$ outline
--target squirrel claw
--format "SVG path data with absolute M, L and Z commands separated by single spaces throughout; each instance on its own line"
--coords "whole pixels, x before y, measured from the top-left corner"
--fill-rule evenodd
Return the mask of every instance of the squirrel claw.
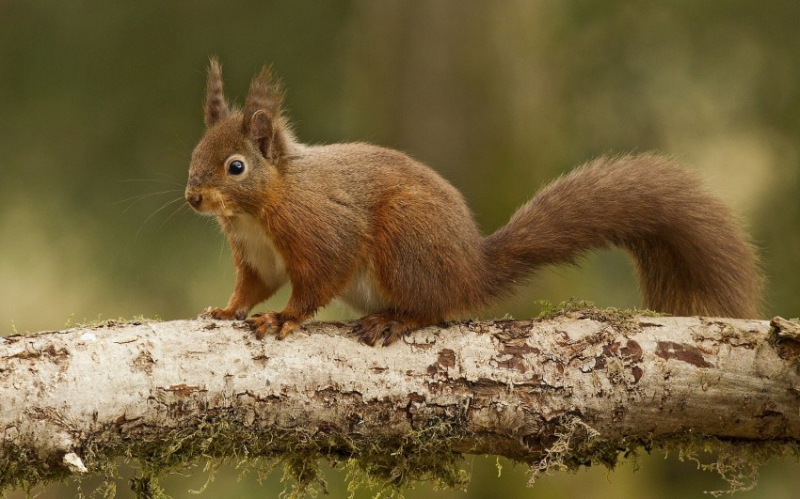
M 248 326 L 255 331 L 255 335 L 257 339 L 261 340 L 268 334 L 276 334 L 278 339 L 283 340 L 298 326 L 298 322 L 288 319 L 284 319 L 280 313 L 274 312 L 265 313 L 260 313 L 254 314 L 251 318 L 245 321 Z
M 366 316 L 359 320 L 354 327 L 353 332 L 363 343 L 373 347 L 380 343 L 384 346 L 388 346 L 400 339 L 408 332 L 414 329 L 413 325 L 397 318 L 379 313 Z
M 206 307 L 200 315 L 200 317 L 205 318 L 209 318 L 219 320 L 232 320 L 235 316 L 235 312 L 231 310 L 214 307 Z
M 219 320 L 244 320 L 247 316 L 247 310 L 232 310 L 227 308 L 207 307 L 200 315 L 201 318 L 209 318 Z
M 278 332 L 277 336 L 279 340 L 283 340 L 296 328 L 298 324 L 294 321 L 290 320 L 286 320 L 283 324 Z

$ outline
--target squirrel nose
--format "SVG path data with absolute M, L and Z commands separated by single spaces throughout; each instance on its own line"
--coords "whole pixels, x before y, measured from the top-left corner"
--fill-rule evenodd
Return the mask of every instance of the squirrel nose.
M 203 197 L 201 193 L 193 192 L 189 192 L 187 191 L 185 195 L 186 200 L 192 207 L 196 209 L 202 203 Z

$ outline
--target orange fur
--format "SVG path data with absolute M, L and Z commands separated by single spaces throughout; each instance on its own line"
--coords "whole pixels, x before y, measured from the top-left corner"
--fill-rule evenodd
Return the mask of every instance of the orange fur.
M 583 252 L 612 245 L 624 248 L 635 258 L 647 307 L 663 312 L 748 317 L 757 316 L 762 282 L 754 252 L 729 209 L 704 190 L 694 175 L 653 154 L 599 159 L 550 184 L 514 215 L 507 225 L 488 237 L 482 237 L 460 192 L 431 169 L 401 153 L 367 144 L 303 145 L 295 139 L 281 111 L 282 92 L 266 68 L 253 79 L 243 111 L 231 110 L 225 100 L 219 64 L 211 61 L 205 110 L 207 132 L 193 152 L 186 197 L 197 211 L 217 216 L 232 247 L 238 279 L 227 308 L 209 310 L 216 318 L 240 318 L 290 280 L 293 292 L 283 312 L 256 315 L 249 322 L 259 337 L 271 332 L 283 337 L 337 296 L 366 315 L 354 330 L 366 344 L 390 344 L 409 331 L 478 310 L 506 294 L 545 265 L 573 263 Z M 228 166 L 236 159 L 244 164 L 243 171 L 232 172 Z

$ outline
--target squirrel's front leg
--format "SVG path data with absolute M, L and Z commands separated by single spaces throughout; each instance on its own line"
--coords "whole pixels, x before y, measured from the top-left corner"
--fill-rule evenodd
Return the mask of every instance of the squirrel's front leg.
M 257 339 L 261 339 L 268 334 L 276 334 L 278 338 L 282 340 L 287 336 L 301 323 L 315 314 L 318 309 L 326 305 L 333 299 L 343 283 L 338 281 L 333 285 L 326 285 L 317 281 L 307 280 L 308 281 L 293 282 L 292 294 L 286 307 L 282 312 L 272 312 L 261 314 L 255 314 L 247 322 L 255 331 Z
M 254 330 L 257 339 L 263 339 L 267 334 L 276 333 L 278 339 L 283 339 L 302 322 L 287 316 L 282 312 L 270 312 L 266 313 L 259 313 L 255 314 L 245 322 Z
M 241 320 L 246 319 L 249 312 L 255 305 L 269 298 L 277 289 L 270 289 L 248 265 L 237 265 L 236 280 L 234 290 L 229 300 L 228 305 L 224 308 L 209 307 L 201 315 L 220 320 Z

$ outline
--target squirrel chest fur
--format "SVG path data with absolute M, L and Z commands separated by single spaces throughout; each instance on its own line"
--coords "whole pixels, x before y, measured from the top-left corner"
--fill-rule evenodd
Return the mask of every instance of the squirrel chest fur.
M 225 222 L 230 224 L 230 235 L 232 243 L 240 247 L 243 263 L 251 268 L 263 282 L 270 286 L 281 287 L 288 281 L 285 262 L 261 224 L 256 218 L 249 215 L 241 215 L 227 218 Z M 358 311 L 364 313 L 376 312 L 385 309 L 389 303 L 381 290 L 374 273 L 367 263 L 362 261 L 352 273 L 340 294 L 339 298 L 349 306 Z
M 584 252 L 613 245 L 626 249 L 635 260 L 646 305 L 654 310 L 676 314 L 751 317 L 757 314 L 762 282 L 754 252 L 729 209 L 707 192 L 693 174 L 655 155 L 626 156 L 596 160 L 551 183 L 515 213 L 507 225 L 490 235 L 482 237 L 462 196 L 452 185 L 428 167 L 399 152 L 362 143 L 307 147 L 294 139 L 281 108 L 282 93 L 266 68 L 253 80 L 242 111 L 229 108 L 223 93 L 220 65 L 213 59 L 209 71 L 205 110 L 206 134 L 193 152 L 185 199 L 198 212 L 216 216 L 231 243 L 237 278 L 228 306 L 206 310 L 216 319 L 245 319 L 252 308 L 290 281 L 293 289 L 285 310 L 255 315 L 248 322 L 260 338 L 271 332 L 282 338 L 336 297 L 366 315 L 355 324 L 354 332 L 369 345 L 392 343 L 414 329 L 471 313 L 501 298 L 545 265 L 572 263 Z
M 258 219 L 250 215 L 241 215 L 227 218 L 226 222 L 230 224 L 230 236 L 232 243 L 238 245 L 241 249 L 243 264 L 249 266 L 264 283 L 280 287 L 288 281 L 285 262 Z

